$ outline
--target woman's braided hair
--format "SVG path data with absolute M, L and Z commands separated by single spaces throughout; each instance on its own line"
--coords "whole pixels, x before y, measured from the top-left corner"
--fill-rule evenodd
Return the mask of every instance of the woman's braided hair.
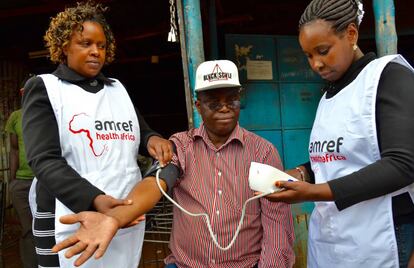
M 340 32 L 347 28 L 350 23 L 354 23 L 358 27 L 363 14 L 362 4 L 360 8 L 361 0 L 313 0 L 307 7 L 301 17 L 299 23 L 299 29 L 306 24 L 315 20 L 320 19 L 331 22 L 333 28 L 336 32 Z
M 67 8 L 62 12 L 58 13 L 54 18 L 52 18 L 48 29 L 44 37 L 46 43 L 46 47 L 49 51 L 51 61 L 57 63 L 66 63 L 66 57 L 63 52 L 63 47 L 69 43 L 73 31 L 78 31 L 82 32 L 83 30 L 82 24 L 87 21 L 96 22 L 102 26 L 106 39 L 106 55 L 105 62 L 106 64 L 111 63 L 114 59 L 116 46 L 114 36 L 103 14 L 108 9 L 100 4 L 96 4 L 90 0 L 86 2 L 79 2 L 76 7 Z

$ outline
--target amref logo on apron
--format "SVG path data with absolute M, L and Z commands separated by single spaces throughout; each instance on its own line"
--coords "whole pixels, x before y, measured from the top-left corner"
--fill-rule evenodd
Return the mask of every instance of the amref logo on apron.
M 105 142 L 102 146 L 102 142 L 95 142 L 97 141 L 114 140 L 131 141 L 135 141 L 136 137 L 133 133 L 133 125 L 131 119 L 127 122 L 103 121 L 95 120 L 94 124 L 95 128 L 91 130 L 89 129 L 92 124 L 92 119 L 88 114 L 84 113 L 79 113 L 72 116 L 72 118 L 69 122 L 69 131 L 74 134 L 78 134 L 85 133 L 82 138 L 86 138 L 89 142 L 89 146 L 94 156 L 98 157 L 103 155 L 103 153 L 110 150 Z
M 343 144 L 344 137 L 339 137 L 335 140 L 315 141 L 311 141 L 309 145 L 310 160 L 313 162 L 319 162 L 323 163 L 335 161 L 342 161 L 347 159 L 345 155 L 341 153 L 340 148 Z

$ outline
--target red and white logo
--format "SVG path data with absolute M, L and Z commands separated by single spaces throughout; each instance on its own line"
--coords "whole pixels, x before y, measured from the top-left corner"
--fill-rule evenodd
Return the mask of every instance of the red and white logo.
M 79 113 L 72 116 L 71 120 L 69 122 L 69 131 L 74 134 L 83 134 L 82 138 L 86 137 L 89 146 L 94 156 L 97 157 L 102 156 L 104 152 L 109 150 L 109 146 L 107 145 L 106 141 L 112 142 L 116 141 L 125 142 L 135 142 L 136 138 L 134 131 L 136 131 L 132 120 L 124 121 L 102 120 L 95 119 L 94 121 L 87 113 Z M 103 146 L 101 142 L 105 142 Z
M 108 151 L 108 148 L 106 144 L 105 145 L 104 143 L 103 148 L 97 149 L 97 147 L 102 147 L 102 146 L 97 145 L 93 138 L 93 135 L 89 129 L 92 124 L 91 125 L 91 120 L 89 116 L 85 113 L 78 113 L 80 114 L 75 114 L 69 122 L 69 131 L 74 134 L 79 134 L 84 133 L 89 142 L 89 146 L 92 152 L 95 157 L 99 157 L 102 156 L 105 151 Z

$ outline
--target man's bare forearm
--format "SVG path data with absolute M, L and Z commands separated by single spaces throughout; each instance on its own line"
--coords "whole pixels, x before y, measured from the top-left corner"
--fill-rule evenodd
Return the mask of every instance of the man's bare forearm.
M 115 218 L 118 222 L 120 228 L 127 226 L 128 224 L 147 212 L 153 208 L 162 196 L 162 194 L 157 185 L 155 177 L 147 177 L 137 184 L 129 194 L 126 199 L 132 200 L 132 205 L 119 206 L 112 209 L 107 213 L 107 215 Z M 165 182 L 160 179 L 160 183 L 164 191 L 167 191 L 167 186 Z

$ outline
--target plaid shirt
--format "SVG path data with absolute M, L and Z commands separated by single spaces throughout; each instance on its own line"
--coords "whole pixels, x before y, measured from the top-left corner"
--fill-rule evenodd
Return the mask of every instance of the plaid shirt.
M 249 198 L 254 196 L 254 192 L 249 188 L 248 179 L 249 166 L 252 161 L 263 163 L 282 169 L 282 165 L 276 149 L 271 143 L 237 125 L 230 137 L 220 148 L 216 148 L 209 139 L 205 128 L 203 124 L 199 128 L 173 135 L 170 139 L 175 143 L 178 152 L 173 158 L 173 162 L 180 170 L 182 174 L 173 190 L 174 198 L 178 203 L 193 213 L 207 213 L 219 243 L 224 246 L 229 243 L 236 230 L 241 214 L 243 204 Z M 216 247 L 210 237 L 204 217 L 191 217 L 174 206 L 173 229 L 170 244 L 172 254 L 166 258 L 166 263 L 175 263 L 180 267 L 252 267 L 257 263 L 262 267 L 292 267 L 294 262 L 294 254 L 293 250 L 294 234 L 292 217 L 289 204 L 270 202 L 264 198 L 254 200 L 247 205 L 245 218 L 240 232 L 233 246 L 228 251 L 222 251 Z

